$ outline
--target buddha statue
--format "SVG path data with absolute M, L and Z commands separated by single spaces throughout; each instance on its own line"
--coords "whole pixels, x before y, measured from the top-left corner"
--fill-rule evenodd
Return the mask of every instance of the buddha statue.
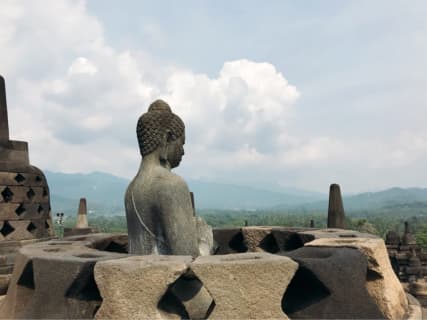
M 195 216 L 189 189 L 185 181 L 171 170 L 179 165 L 184 154 L 185 128 L 183 121 L 173 113 L 169 105 L 161 100 L 157 100 L 149 106 L 148 111 L 139 118 L 137 125 L 137 137 L 142 158 L 138 172 L 127 188 L 125 196 L 125 204 L 129 241 L 129 254 L 144 254 L 187 255 L 197 256 L 201 254 L 209 254 L 213 244 L 212 229 L 200 218 Z

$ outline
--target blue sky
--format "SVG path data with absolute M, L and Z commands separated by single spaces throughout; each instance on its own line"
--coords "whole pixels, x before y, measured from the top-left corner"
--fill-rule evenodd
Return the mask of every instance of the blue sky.
M 427 20 L 427 5 L 425 1 L 270 1 L 266 4 L 256 1 L 132 1 L 94 0 L 88 1 L 44 0 L 43 5 L 22 1 L 5 1 L 0 2 L 0 19 L 1 71 L 7 80 L 11 137 L 29 141 L 32 162 L 42 168 L 55 171 L 72 172 L 104 171 L 130 178 L 137 170 L 139 158 L 135 136 L 135 122 L 153 99 L 164 98 L 187 124 L 186 154 L 178 173 L 187 178 L 250 185 L 295 187 L 326 192 L 330 183 L 340 183 L 344 192 L 376 190 L 394 186 L 427 186 L 427 129 L 425 123 L 427 116 Z

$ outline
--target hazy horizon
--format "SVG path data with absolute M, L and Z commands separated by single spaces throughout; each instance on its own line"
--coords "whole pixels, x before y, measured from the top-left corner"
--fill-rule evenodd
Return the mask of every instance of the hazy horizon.
M 256 189 L 269 191 L 286 193 L 286 191 L 296 191 L 307 192 L 324 196 L 328 198 L 330 184 L 324 187 L 326 188 L 320 191 L 302 188 L 290 187 L 283 187 L 275 185 L 271 185 L 267 184 L 263 185 L 255 185 L 234 183 L 225 181 L 214 180 L 195 178 L 189 178 L 188 182 L 189 181 L 194 182 L 213 183 L 211 184 L 228 185 L 242 187 L 246 187 Z M 412 186 L 404 187 L 397 185 L 391 186 L 386 188 L 367 190 L 362 190 L 358 192 L 348 192 L 344 189 L 342 185 L 337 182 L 331 182 L 334 183 L 338 183 L 342 192 L 343 196 L 352 196 L 365 193 L 372 193 L 384 191 L 391 189 L 397 188 L 404 189 L 427 189 L 427 187 Z M 124 179 L 129 182 L 133 177 L 126 177 L 118 175 L 113 174 L 108 172 L 99 171 L 81 172 L 69 172 L 53 171 L 48 169 L 44 169 L 43 172 L 49 172 L 55 174 L 78 175 L 106 174 L 113 176 L 120 179 Z
M 136 120 L 157 97 L 166 100 L 186 124 L 186 153 L 177 172 L 185 178 L 247 186 L 276 186 L 328 193 L 330 183 L 339 183 L 344 193 L 350 194 L 399 187 L 427 187 L 427 125 L 427 90 L 427 1 L 402 1 L 333 0 L 329 1 L 270 1 L 268 5 L 244 1 L 203 1 L 169 2 L 94 0 L 46 0 L 42 3 L 26 1 L 0 1 L 0 71 L 6 82 L 11 139 L 28 141 L 31 163 L 47 170 L 61 172 L 106 172 L 130 179 L 137 171 L 140 159 L 135 131 Z

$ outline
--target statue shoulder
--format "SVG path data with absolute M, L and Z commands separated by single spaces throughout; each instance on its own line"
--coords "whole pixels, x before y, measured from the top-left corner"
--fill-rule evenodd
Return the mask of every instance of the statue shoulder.
M 162 175 L 154 187 L 153 192 L 158 195 L 160 201 L 162 199 L 164 200 L 169 199 L 169 201 L 174 201 L 178 199 L 184 199 L 186 200 L 190 198 L 190 192 L 187 184 L 183 178 L 176 174 L 172 172 L 168 171 L 168 174 Z
M 166 188 L 177 189 L 189 190 L 188 186 L 185 180 L 180 176 L 172 172 L 169 172 L 170 174 L 166 180 L 164 181 L 164 185 Z

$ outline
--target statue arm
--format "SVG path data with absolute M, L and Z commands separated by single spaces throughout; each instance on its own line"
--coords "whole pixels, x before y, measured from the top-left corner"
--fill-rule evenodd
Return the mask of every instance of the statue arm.
M 198 256 L 199 254 L 197 228 L 196 221 L 193 215 L 193 211 L 190 193 L 187 185 L 183 179 L 178 176 L 175 176 L 165 184 L 160 192 L 161 214 L 161 218 L 164 228 L 163 228 L 165 236 L 173 255 L 187 255 Z

